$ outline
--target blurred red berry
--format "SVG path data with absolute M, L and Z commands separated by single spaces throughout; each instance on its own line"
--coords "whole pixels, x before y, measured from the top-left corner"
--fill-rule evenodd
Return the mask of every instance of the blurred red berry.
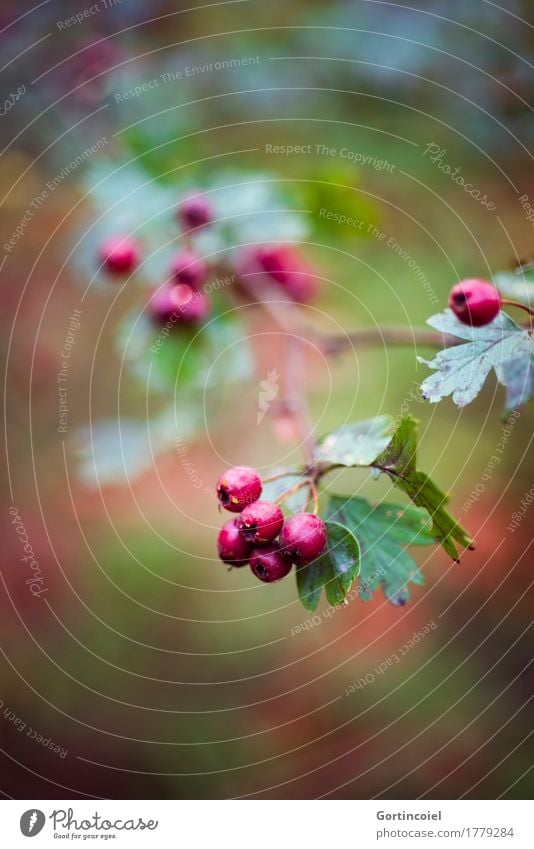
M 193 250 L 185 249 L 177 253 L 172 261 L 171 272 L 173 278 L 175 282 L 185 284 L 195 289 L 201 287 L 208 275 L 209 271 L 209 267 L 206 261 Z
M 261 276 L 265 275 L 267 281 L 278 285 L 282 291 L 295 301 L 302 303 L 309 301 L 317 294 L 318 284 L 312 268 L 308 265 L 294 246 L 283 244 L 264 246 L 243 253 L 240 262 L 240 271 L 248 278 L 251 285 L 261 288 Z
M 178 207 L 178 218 L 185 229 L 193 229 L 207 225 L 213 220 L 213 211 L 210 203 L 203 195 L 191 195 L 183 200 Z
M 131 237 L 119 237 L 108 238 L 100 247 L 100 261 L 108 272 L 115 275 L 124 274 L 133 270 L 138 265 L 140 253 L 136 242 Z
M 181 320 L 186 323 L 199 323 L 206 319 L 211 310 L 209 298 L 202 292 L 198 292 L 186 284 L 179 284 L 172 287 L 171 297 L 175 305 L 176 310 Z
M 173 284 L 164 284 L 152 297 L 149 304 L 149 312 L 151 316 L 157 324 L 164 324 L 168 321 L 177 320 L 176 306 L 172 297 L 173 288 Z
M 208 316 L 211 309 L 209 299 L 204 293 L 196 291 L 189 286 L 182 284 L 175 285 L 168 283 L 161 287 L 151 299 L 149 307 L 151 315 L 156 322 L 164 324 L 169 321 L 178 324 L 196 324 L 202 322 Z

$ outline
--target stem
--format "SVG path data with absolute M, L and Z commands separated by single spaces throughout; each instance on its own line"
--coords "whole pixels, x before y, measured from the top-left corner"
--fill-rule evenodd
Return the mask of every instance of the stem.
M 241 286 L 257 305 L 266 312 L 285 336 L 287 343 L 287 363 L 285 383 L 285 407 L 294 420 L 303 446 L 307 464 L 311 465 L 314 459 L 315 447 L 312 422 L 308 409 L 306 394 L 306 365 L 303 339 L 299 335 L 299 321 L 298 306 L 293 302 L 284 300 L 276 287 L 263 284 L 261 298 L 245 276 L 240 281 Z
M 288 353 L 286 375 L 286 395 L 288 408 L 293 416 L 299 432 L 307 465 L 313 465 L 315 453 L 315 440 L 313 434 L 313 427 L 308 407 L 306 393 L 306 362 L 302 339 L 296 336 L 286 336 Z
M 309 484 L 311 496 L 313 499 L 314 508 L 313 511 L 315 515 L 318 515 L 319 509 L 319 499 L 317 486 L 312 479 Z
M 294 485 L 288 490 L 283 494 L 276 499 L 275 503 L 278 505 L 282 504 L 285 500 L 305 486 L 310 486 L 310 480 L 311 479 L 307 478 Z
M 390 325 L 376 328 L 362 328 L 346 333 L 329 335 L 312 327 L 307 334 L 301 328 L 298 304 L 283 300 L 277 287 L 262 284 L 261 296 L 246 276 L 240 278 L 241 289 L 266 313 L 285 336 L 287 348 L 284 407 L 293 418 L 302 444 L 308 469 L 313 472 L 315 464 L 315 442 L 312 423 L 308 408 L 306 388 L 306 353 L 304 349 L 305 339 L 309 339 L 317 344 L 325 354 L 335 354 L 345 350 L 354 350 L 371 346 L 400 345 L 414 347 L 420 346 L 438 348 L 452 347 L 461 343 L 460 339 L 434 330 Z M 318 502 L 316 480 L 310 477 L 310 490 L 317 511 Z M 304 481 L 292 488 L 276 503 L 280 503 L 303 486 Z
M 501 299 L 501 304 L 503 304 L 525 310 L 530 316 L 534 315 L 534 310 L 525 304 L 513 300 L 507 299 Z
M 262 483 L 267 483 L 275 481 L 280 479 L 284 477 L 295 476 L 295 471 L 287 471 L 270 476 L 266 478 L 262 478 Z
M 330 354 L 336 354 L 348 348 L 371 347 L 375 345 L 399 345 L 433 347 L 443 348 L 459 344 L 461 340 L 455 337 L 435 331 L 422 328 L 417 328 L 389 325 L 377 328 L 363 328 L 343 333 L 323 337 L 322 346 L 325 353 Z
M 534 268 L 534 259 L 531 257 L 529 257 L 519 261 L 514 267 L 513 269 L 516 274 L 521 274 L 526 271 L 528 271 Z

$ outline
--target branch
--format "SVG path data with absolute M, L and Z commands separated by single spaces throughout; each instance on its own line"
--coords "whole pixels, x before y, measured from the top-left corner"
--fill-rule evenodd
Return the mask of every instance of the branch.
M 287 354 L 285 384 L 286 388 L 286 403 L 294 419 L 302 443 L 302 447 L 308 464 L 313 464 L 315 452 L 315 440 L 313 432 L 313 426 L 308 406 L 307 395 L 306 353 L 304 346 L 303 339 L 292 335 L 286 337 Z
M 325 335 L 320 338 L 320 343 L 325 354 L 334 355 L 349 349 L 358 349 L 366 347 L 393 345 L 417 347 L 434 347 L 441 348 L 450 347 L 458 344 L 462 341 L 455 337 L 424 328 L 420 328 L 391 325 L 378 327 L 361 328 L 341 334 Z

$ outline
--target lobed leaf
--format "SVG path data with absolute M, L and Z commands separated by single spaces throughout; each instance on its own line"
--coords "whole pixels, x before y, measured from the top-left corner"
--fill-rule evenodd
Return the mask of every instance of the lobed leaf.
M 315 455 L 315 462 L 349 467 L 364 466 L 369 466 L 390 442 L 394 420 L 389 416 L 382 416 L 351 424 L 331 432 L 323 437 L 319 442 Z
M 428 512 L 432 520 L 431 534 L 454 560 L 459 560 L 458 550 L 455 543 L 463 547 L 472 547 L 472 539 L 445 508 L 449 498 L 428 475 L 416 468 L 418 421 L 410 416 L 401 420 L 388 446 L 373 465 L 389 476 L 394 486 L 405 492 L 414 503 Z
M 448 310 L 429 319 L 427 323 L 441 332 L 462 339 L 467 343 L 443 349 L 433 360 L 418 359 L 436 372 L 426 379 L 421 386 L 422 395 L 434 404 L 450 394 L 456 404 L 462 407 L 473 401 L 480 391 L 491 369 L 495 370 L 500 381 L 510 388 L 506 406 L 522 404 L 530 395 L 531 378 L 525 377 L 525 370 L 518 367 L 521 362 L 530 363 L 534 355 L 534 344 L 531 334 L 518 325 L 502 311 L 491 323 L 483 327 L 471 327 L 461 322 Z M 512 362 L 517 364 L 513 367 L 507 367 Z
M 493 279 L 496 286 L 504 297 L 524 304 L 528 306 L 534 307 L 534 269 L 504 272 L 494 275 Z
M 347 498 L 340 496 L 332 496 L 329 501 L 327 512 L 328 519 L 340 522 L 351 530 L 358 540 L 361 552 L 361 567 L 359 579 L 358 593 L 362 600 L 369 600 L 380 585 L 386 597 L 394 604 L 404 604 L 409 597 L 408 583 L 423 584 L 423 578 L 412 558 L 403 548 L 408 545 L 431 545 L 436 543 L 429 527 L 431 523 L 426 512 L 408 505 L 385 503 L 373 507 L 366 499 L 358 497 Z
M 359 572 L 360 566 L 360 550 L 358 542 L 350 529 L 337 521 L 326 521 L 327 537 L 327 548 L 321 556 L 308 565 L 299 567 L 296 572 L 298 593 L 301 601 L 305 608 L 310 611 L 315 610 L 319 603 L 321 592 L 324 587 L 328 602 L 333 605 L 338 605 L 344 602 L 346 596 Z
M 528 358 L 524 357 L 508 361 L 498 368 L 496 371 L 499 381 L 506 387 L 505 416 L 517 410 L 534 396 L 534 355 Z
M 87 486 L 123 485 L 134 480 L 152 468 L 156 454 L 169 450 L 178 441 L 193 441 L 201 426 L 202 419 L 198 404 L 182 403 L 179 410 L 169 406 L 150 420 L 139 420 L 124 416 L 102 420 L 89 427 L 80 428 L 77 433 L 75 450 L 79 461 L 79 475 Z

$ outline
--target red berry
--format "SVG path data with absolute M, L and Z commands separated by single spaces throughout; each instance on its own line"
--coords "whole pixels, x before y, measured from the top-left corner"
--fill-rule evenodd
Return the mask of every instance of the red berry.
M 157 323 L 165 323 L 169 321 L 175 324 L 195 324 L 204 320 L 210 314 L 210 301 L 204 293 L 194 291 L 191 287 L 184 284 L 174 285 L 165 283 L 152 298 L 150 302 L 150 311 Z
M 178 207 L 178 216 L 183 226 L 187 229 L 192 229 L 203 226 L 211 222 L 213 218 L 213 213 L 211 205 L 205 197 L 198 195 L 191 195 L 183 200 Z
M 258 500 L 261 494 L 262 488 L 261 480 L 255 469 L 244 467 L 234 467 L 226 471 L 219 479 L 217 483 L 217 493 L 220 504 L 229 511 L 239 513 L 248 505 Z
M 459 320 L 465 324 L 477 327 L 486 325 L 496 317 L 501 308 L 501 300 L 498 290 L 489 282 L 479 279 L 467 279 L 455 285 L 450 292 L 449 306 Z
M 171 273 L 175 282 L 188 285 L 193 288 L 198 289 L 205 281 L 209 272 L 209 268 L 207 262 L 194 251 L 186 249 L 176 254 L 173 260 L 171 268 Z
M 311 513 L 297 513 L 287 519 L 280 534 L 280 545 L 286 556 L 292 559 L 297 565 L 309 563 L 321 554 L 326 545 L 327 537 L 325 524 L 319 517 Z
M 244 539 L 249 542 L 256 545 L 263 545 L 272 541 L 277 537 L 283 527 L 284 517 L 282 511 L 279 506 L 271 502 L 258 500 L 244 508 L 237 521 L 237 525 Z
M 176 306 L 172 297 L 173 287 L 171 284 L 165 284 L 154 294 L 150 300 L 149 307 L 150 314 L 157 324 L 164 324 L 168 321 L 178 321 L 178 315 L 176 311 Z
M 276 544 L 269 543 L 269 544 L 261 548 L 254 549 L 250 558 L 250 564 L 252 571 L 257 578 L 265 583 L 269 583 L 277 581 L 285 577 L 290 571 L 292 567 L 291 561 L 285 558 Z
M 122 274 L 133 270 L 137 265 L 139 261 L 139 250 L 136 242 L 131 237 L 113 237 L 106 240 L 100 247 L 100 261 L 105 267 L 107 271 L 113 274 Z
M 310 267 L 306 264 L 296 249 L 290 245 L 276 245 L 272 246 L 259 248 L 256 253 L 256 258 L 261 268 L 287 292 L 291 298 L 299 302 L 309 301 L 317 292 L 317 280 L 312 276 Z
M 246 541 L 240 533 L 236 524 L 236 520 L 229 520 L 222 528 L 218 536 L 217 545 L 219 557 L 224 562 L 232 566 L 241 567 L 248 564 L 252 551 L 252 545 Z
M 189 286 L 184 284 L 173 285 L 171 296 L 180 319 L 185 323 L 198 323 L 202 321 L 209 315 L 211 308 L 209 298 L 202 292 L 197 292 Z

